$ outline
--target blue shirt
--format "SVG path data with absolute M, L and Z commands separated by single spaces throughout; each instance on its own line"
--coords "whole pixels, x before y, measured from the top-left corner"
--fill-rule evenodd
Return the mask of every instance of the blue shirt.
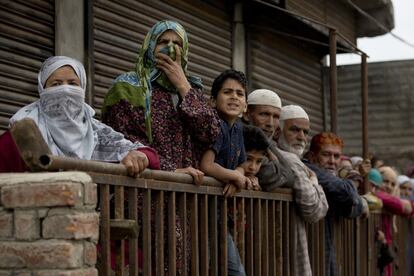
M 234 170 L 237 166 L 243 163 L 246 159 L 244 143 L 243 134 L 243 125 L 239 120 L 234 123 L 231 128 L 226 121 L 220 119 L 220 126 L 221 128 L 220 133 L 216 141 L 211 148 L 216 154 L 215 158 L 215 162 L 225 168 Z

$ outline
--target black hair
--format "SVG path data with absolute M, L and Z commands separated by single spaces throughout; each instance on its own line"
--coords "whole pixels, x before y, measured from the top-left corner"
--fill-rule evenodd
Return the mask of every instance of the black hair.
M 219 90 L 221 89 L 224 83 L 227 79 L 232 79 L 238 81 L 246 92 L 246 99 L 247 97 L 247 80 L 245 75 L 243 72 L 232 69 L 228 69 L 223 72 L 217 77 L 215 79 L 212 85 L 211 92 L 211 98 L 216 99 L 218 95 Z
M 269 140 L 261 129 L 255 126 L 249 125 L 245 125 L 243 128 L 243 133 L 245 149 L 246 152 L 253 151 L 251 150 L 265 151 L 270 147 L 270 143 Z

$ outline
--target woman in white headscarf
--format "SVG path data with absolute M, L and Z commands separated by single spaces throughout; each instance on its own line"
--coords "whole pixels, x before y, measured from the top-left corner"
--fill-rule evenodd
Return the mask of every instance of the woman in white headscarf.
M 22 119 L 27 118 L 33 119 L 38 126 L 43 137 L 53 154 L 89 160 L 94 160 L 110 162 L 120 162 L 126 166 L 130 175 L 134 176 L 149 166 L 153 168 L 159 168 L 159 158 L 154 150 L 139 143 L 133 143 L 125 138 L 121 133 L 115 131 L 110 127 L 93 118 L 95 111 L 85 103 L 86 75 L 83 65 L 77 60 L 63 56 L 54 56 L 49 58 L 43 63 L 38 76 L 38 84 L 39 100 L 20 109 L 10 120 L 10 125 Z M 0 152 L 13 144 L 10 140 L 10 133 L 7 132 L 0 137 Z M 5 165 L 0 164 L 0 171 L 19 171 L 20 165 L 17 169 L 11 168 L 1 168 Z M 2 160 L 19 159 L 14 156 L 7 156 Z

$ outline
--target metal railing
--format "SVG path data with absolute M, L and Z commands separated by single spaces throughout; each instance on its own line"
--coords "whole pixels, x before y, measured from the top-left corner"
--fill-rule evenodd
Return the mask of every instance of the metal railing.
M 294 268 L 294 260 L 290 256 L 294 251 L 291 234 L 295 226 L 291 213 L 292 193 L 287 189 L 281 189 L 273 193 L 246 191 L 239 192 L 236 197 L 227 199 L 222 196 L 222 188 L 220 184 L 215 185 L 213 180 L 207 185 L 197 186 L 189 184 L 147 179 L 91 173 L 94 182 L 99 184 L 101 221 L 101 236 L 100 243 L 102 264 L 100 268 L 100 275 L 111 275 L 111 250 L 115 251 L 116 261 L 115 271 L 117 275 L 125 275 L 125 242 L 123 238 L 128 239 L 128 264 L 129 275 L 136 275 L 141 270 L 143 275 L 176 275 L 178 270 L 184 275 L 227 275 L 227 230 L 231 231 L 235 244 L 239 250 L 241 259 L 248 275 L 289 275 Z M 134 235 L 133 227 L 129 227 L 127 221 L 138 221 L 138 236 Z M 177 267 L 177 246 L 179 252 L 185 252 L 178 263 L 182 267 Z M 142 267 L 138 266 L 138 252 L 142 252 Z M 179 231 L 181 243 L 177 243 L 177 227 Z M 229 227 L 229 213 L 233 224 Z M 115 247 L 111 245 L 111 237 L 115 242 Z M 121 222 L 126 222 L 123 226 L 119 226 Z M 168 273 L 164 267 L 168 267 Z M 122 232 L 117 234 L 111 232 Z
M 247 275 L 294 275 L 295 270 L 294 247 L 294 236 L 296 224 L 291 189 L 279 189 L 273 193 L 241 190 L 234 198 L 223 198 L 221 184 L 209 178 L 206 185 L 197 186 L 193 184 L 167 181 L 169 173 L 165 172 L 164 180 L 158 180 L 94 173 L 89 173 L 99 188 L 101 221 L 100 235 L 100 275 L 210 275 L 227 275 L 227 243 L 226 232 L 230 231 L 238 250 Z M 350 219 L 338 218 L 334 223 L 334 243 L 336 248 L 337 264 L 340 275 L 378 275 L 376 259 L 375 233 L 381 223 L 381 213 L 372 213 L 368 219 Z M 309 252 L 313 275 L 325 275 L 325 245 L 324 220 L 311 225 L 307 225 Z M 397 218 L 398 233 L 394 235 L 394 244 L 400 249 L 396 257 L 396 275 L 408 275 L 408 265 L 405 258 L 405 247 L 407 243 L 408 220 L 404 218 Z M 110 267 L 115 260 L 116 266 Z

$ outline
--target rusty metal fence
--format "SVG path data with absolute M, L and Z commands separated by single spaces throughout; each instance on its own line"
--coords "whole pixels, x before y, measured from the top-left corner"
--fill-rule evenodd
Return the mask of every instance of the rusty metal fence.
M 240 191 L 236 197 L 227 199 L 222 196 L 222 186 L 214 181 L 198 187 L 193 184 L 111 175 L 96 173 L 90 173 L 95 183 L 98 183 L 100 197 L 101 233 L 98 251 L 100 258 L 99 270 L 101 275 L 227 275 L 227 241 L 226 234 L 229 230 L 238 249 L 247 275 L 294 275 L 295 267 L 293 234 L 296 226 L 293 210 L 292 193 L 289 189 L 280 189 L 271 193 L 252 191 Z M 334 233 L 338 268 L 340 275 L 379 275 L 376 262 L 375 232 L 381 222 L 381 213 L 372 213 L 368 219 L 337 219 L 334 224 Z M 324 247 L 325 243 L 324 220 L 307 227 L 309 246 L 309 254 L 314 275 L 324 275 L 325 265 Z M 395 266 L 396 275 L 408 275 L 408 266 L 403 248 L 407 246 L 408 219 L 397 218 L 398 233 L 394 235 L 394 243 L 399 249 Z
M 248 275 L 289 275 L 294 268 L 294 261 L 291 255 L 294 251 L 291 234 L 296 226 L 291 217 L 292 193 L 287 189 L 281 189 L 273 193 L 246 191 L 239 192 L 236 197 L 227 199 L 222 196 L 222 187 L 214 184 L 198 186 L 191 184 L 145 179 L 135 179 L 128 177 L 91 173 L 92 178 L 99 186 L 101 222 L 101 235 L 99 252 L 101 256 L 100 275 L 111 275 L 112 268 L 117 275 L 125 275 L 126 267 L 129 275 L 138 275 L 138 271 L 145 275 L 176 275 L 179 270 L 181 275 L 227 275 L 227 231 L 231 232 Z M 177 243 L 177 220 L 180 225 L 181 243 Z M 181 256 L 177 256 L 176 252 L 185 252 Z M 115 257 L 116 267 L 111 267 Z M 141 267 L 139 260 L 142 256 Z

